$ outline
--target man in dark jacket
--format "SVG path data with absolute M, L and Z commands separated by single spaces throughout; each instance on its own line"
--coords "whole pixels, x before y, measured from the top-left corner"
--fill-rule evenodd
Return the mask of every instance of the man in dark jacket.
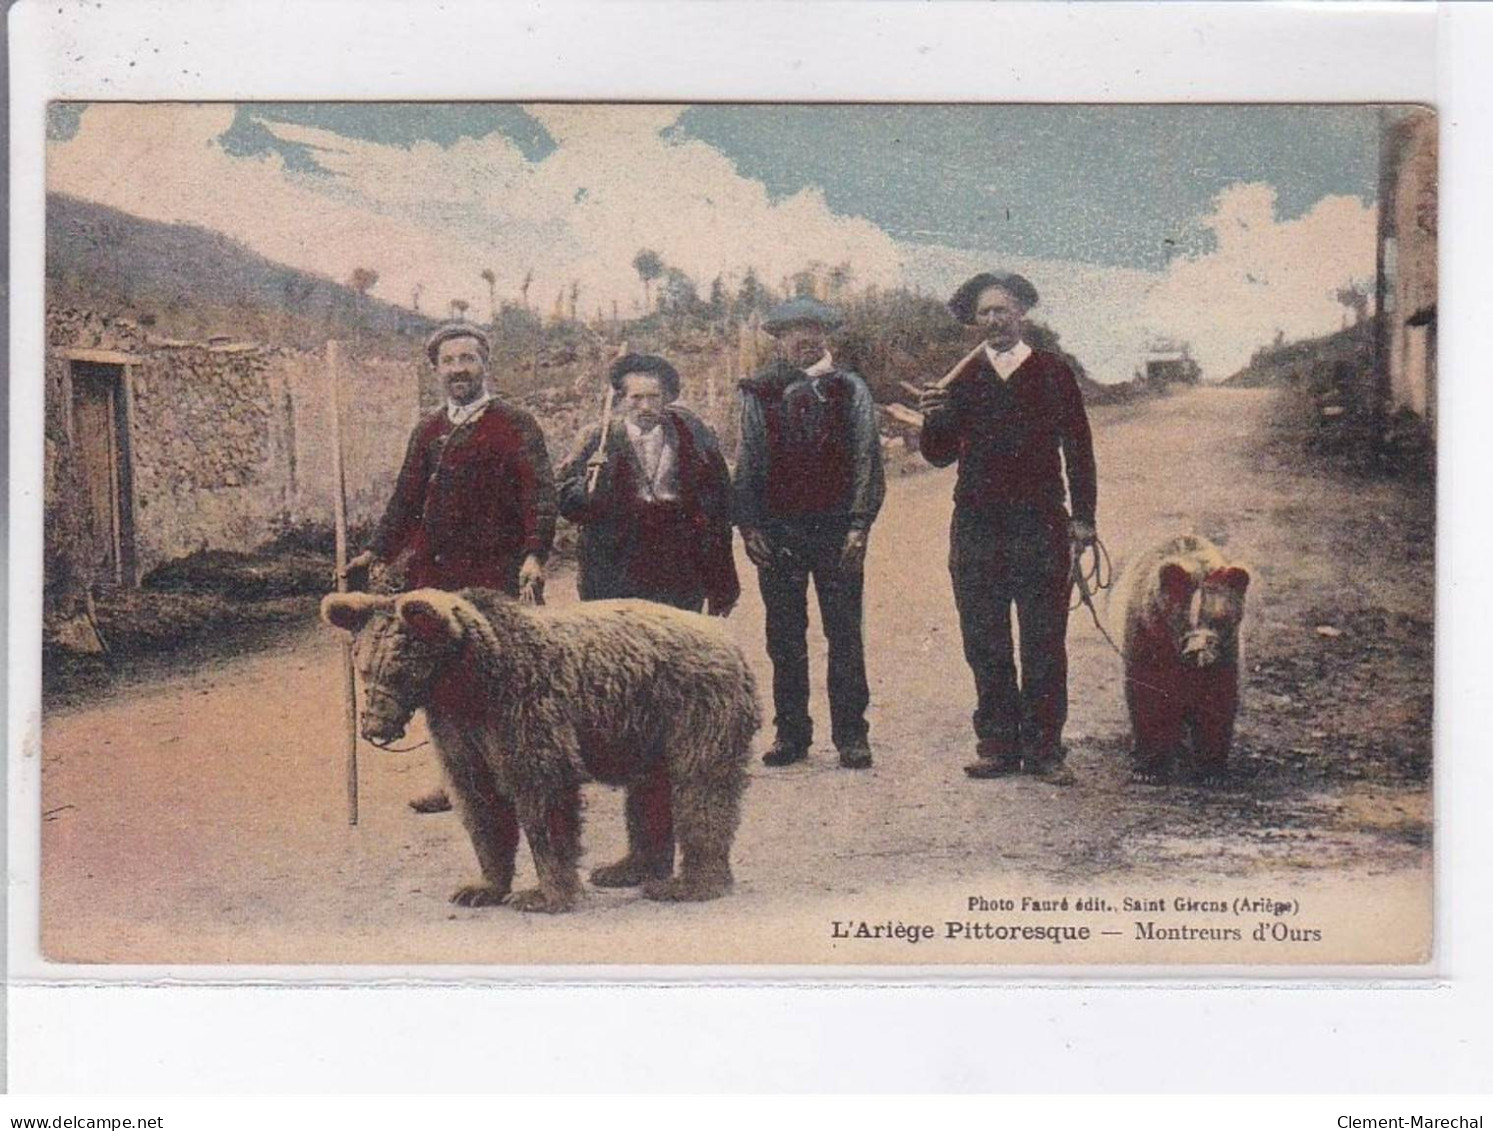
M 667 360 L 653 355 L 627 354 L 615 361 L 608 374 L 616 412 L 604 439 L 600 425 L 589 428 L 559 473 L 559 513 L 581 526 L 578 553 L 578 590 L 582 601 L 635 597 L 714 616 L 727 616 L 741 595 L 732 548 L 730 478 L 715 435 L 702 421 L 675 403 L 680 391 L 679 374 Z M 629 851 L 620 861 L 593 869 L 590 879 L 598 887 L 627 887 L 672 874 L 676 845 L 668 774 L 658 773 L 628 787 L 624 805 Z M 605 457 L 593 476 L 590 468 L 599 448 Z
M 836 311 L 814 300 L 800 297 L 770 311 L 763 327 L 777 339 L 779 358 L 763 372 L 741 383 L 741 440 L 735 476 L 736 516 L 750 560 L 757 566 L 766 613 L 767 648 L 772 661 L 776 740 L 762 761 L 779 767 L 804 759 L 812 742 L 812 722 L 808 712 L 807 587 L 813 578 L 828 646 L 828 688 L 834 741 L 844 768 L 868 768 L 872 761 L 865 715 L 869 702 L 863 643 L 863 565 L 869 530 L 883 502 L 885 487 L 874 401 L 859 375 L 835 365 L 828 349 L 828 334 L 840 321 Z
M 1025 771 L 1056 784 L 1071 783 L 1061 739 L 1067 712 L 1066 633 L 1072 556 L 1095 539 L 1096 474 L 1090 428 L 1074 373 L 1059 354 L 1030 348 L 1021 338 L 1024 318 L 1039 296 L 1021 275 L 981 273 L 961 286 L 948 305 L 959 321 L 982 328 L 986 341 L 945 387 L 926 386 L 919 403 L 925 417 L 920 451 L 935 466 L 959 463 L 951 537 L 950 565 L 965 654 L 975 678 L 978 705 L 973 717 L 978 757 L 965 771 L 973 778 L 989 778 Z M 1018 687 L 1011 628 L 1013 603 L 1021 636 L 1021 683 Z
M 732 550 L 730 478 L 715 435 L 701 420 L 675 403 L 680 387 L 678 372 L 662 357 L 629 353 L 616 361 L 608 373 L 617 410 L 605 441 L 604 460 L 593 484 L 587 470 L 602 441 L 600 426 L 588 428 L 559 473 L 559 513 L 581 526 L 578 556 L 578 588 L 581 599 L 639 598 L 723 617 L 733 609 L 741 593 Z
M 556 512 L 555 489 L 543 435 L 530 413 L 499 401 L 487 388 L 490 347 L 484 331 L 471 323 L 456 322 L 442 326 L 427 340 L 426 351 L 446 389 L 448 403 L 416 424 L 394 491 L 369 549 L 348 562 L 348 571 L 383 563 L 404 576 L 404 589 L 484 587 L 535 600 L 542 596 L 545 562 L 553 541 Z M 451 808 L 443 790 L 410 802 L 418 812 L 436 812 Z

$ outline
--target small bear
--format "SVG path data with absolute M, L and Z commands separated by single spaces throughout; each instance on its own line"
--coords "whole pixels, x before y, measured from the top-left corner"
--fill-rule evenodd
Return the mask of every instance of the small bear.
M 1190 535 L 1173 538 L 1147 552 L 1130 567 L 1120 591 L 1124 596 L 1123 654 L 1127 704 L 1134 734 L 1134 780 L 1160 784 L 1171 780 L 1182 767 L 1190 734 L 1193 775 L 1214 782 L 1225 777 L 1239 700 L 1240 674 L 1240 627 L 1250 575 L 1243 567 L 1229 564 L 1217 546 L 1204 537 Z

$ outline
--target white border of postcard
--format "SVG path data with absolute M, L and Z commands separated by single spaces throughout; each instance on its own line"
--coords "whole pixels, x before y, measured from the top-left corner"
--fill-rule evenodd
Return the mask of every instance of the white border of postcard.
M 1485 753 L 1488 534 L 1477 511 L 1476 437 L 1489 402 L 1473 363 L 1488 316 L 1488 223 L 1475 187 L 1489 169 L 1469 134 L 1487 131 L 1489 12 L 1414 4 L 1105 4 L 725 3 L 379 4 L 332 0 L 278 8 L 247 2 L 95 4 L 21 3 L 11 11 L 12 263 L 9 713 L 9 961 L 13 1083 L 58 1090 L 467 1087 L 901 1087 L 1142 1088 L 1148 1087 L 1417 1088 L 1420 1081 L 1471 1080 L 1487 1051 L 1489 900 L 1490 763 Z M 1434 102 L 1443 115 L 1443 328 L 1438 569 L 1435 960 L 1410 981 L 1404 969 L 1339 971 L 1353 982 L 1289 981 L 1292 971 L 1254 970 L 949 970 L 553 970 L 473 968 L 45 967 L 37 954 L 40 512 L 40 389 L 44 103 L 49 99 L 372 99 L 406 100 L 1349 101 Z M 1062 1052 L 1081 1038 L 1110 1058 L 1075 1080 Z M 584 1031 L 584 1080 L 545 1050 Z M 1326 1039 L 1342 1025 L 1364 1027 L 1357 1061 Z M 206 1014 L 223 1054 L 191 1044 Z M 171 1075 L 194 1046 L 203 1053 L 197 1078 Z M 688 1081 L 666 1071 L 668 1056 L 701 1062 Z M 705 1057 L 689 1035 L 704 1032 L 729 1051 Z M 821 1038 L 834 1044 L 839 1073 L 827 1077 Z M 676 979 L 669 989 L 636 984 L 655 975 Z

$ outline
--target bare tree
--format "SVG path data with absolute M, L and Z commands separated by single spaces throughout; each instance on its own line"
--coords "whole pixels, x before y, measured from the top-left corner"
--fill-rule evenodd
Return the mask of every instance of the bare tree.
M 412 306 L 413 310 L 416 314 L 420 314 L 420 303 L 424 288 L 423 283 L 416 283 L 413 288 L 412 293 Z
M 471 304 L 466 300 L 458 298 L 450 300 L 450 314 L 453 321 L 464 321 L 466 317 L 466 313 Z
M 531 268 L 526 273 L 520 287 L 521 296 L 523 308 L 526 312 L 529 310 L 528 297 L 529 291 L 533 281 L 533 272 Z
M 481 277 L 488 285 L 490 300 L 490 323 L 496 327 L 497 320 L 496 279 L 495 272 L 490 268 L 484 268 L 481 273 Z
M 578 299 L 580 291 L 580 285 L 578 280 L 572 282 L 569 291 L 569 314 L 571 321 L 575 321 L 577 317 Z

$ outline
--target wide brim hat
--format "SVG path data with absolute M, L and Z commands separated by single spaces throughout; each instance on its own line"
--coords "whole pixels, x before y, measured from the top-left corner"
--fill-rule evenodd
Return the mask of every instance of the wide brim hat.
M 658 378 L 663 388 L 666 401 L 673 402 L 680 394 L 680 377 L 676 369 L 665 359 L 657 355 L 628 353 L 613 362 L 608 371 L 608 379 L 613 389 L 620 393 L 623 380 L 629 374 L 645 374 Z
M 968 280 L 958 288 L 947 304 L 948 308 L 957 320 L 966 325 L 972 325 L 975 321 L 975 309 L 980 293 L 991 287 L 1000 287 L 1009 293 L 1028 310 L 1039 302 L 1038 293 L 1034 285 L 1022 275 L 1011 272 L 980 272 Z
M 485 361 L 490 360 L 491 344 L 485 331 L 475 323 L 463 321 L 447 322 L 438 328 L 426 339 L 425 350 L 432 364 L 436 364 L 440 345 L 446 341 L 457 338 L 468 337 L 477 341 L 479 350 Z
M 844 322 L 843 315 L 835 308 L 809 297 L 797 297 L 773 307 L 763 319 L 762 328 L 774 337 L 795 326 L 813 325 L 828 330 L 836 329 Z

